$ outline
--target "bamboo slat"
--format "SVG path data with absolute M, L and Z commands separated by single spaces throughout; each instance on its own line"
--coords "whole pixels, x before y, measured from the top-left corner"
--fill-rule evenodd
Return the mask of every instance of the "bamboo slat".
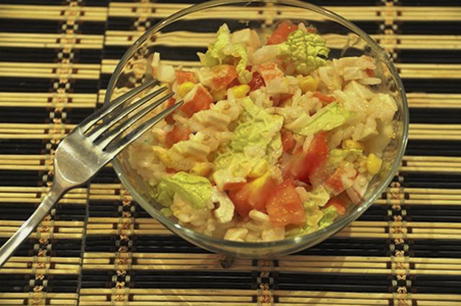
M 24 19 L 37 20 L 68 20 L 91 21 L 105 21 L 107 17 L 107 9 L 103 7 L 60 6 L 46 5 L 46 12 L 43 11 L 43 6 L 37 5 L 10 5 L 2 4 L 0 7 L 0 18 Z
M 79 79 L 99 79 L 100 64 L 72 64 L 50 63 L 35 63 L 27 62 L 29 63 L 17 62 L 0 62 L 0 77 L 24 77 L 47 78 L 56 78 Z

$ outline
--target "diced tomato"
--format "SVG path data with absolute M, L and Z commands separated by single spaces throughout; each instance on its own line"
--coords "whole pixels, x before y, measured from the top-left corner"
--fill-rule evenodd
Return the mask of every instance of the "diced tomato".
M 165 145 L 169 148 L 175 144 L 176 143 L 183 140 L 187 140 L 192 131 L 186 127 L 176 124 L 175 124 L 172 130 L 168 132 L 166 136 Z
M 188 93 L 184 99 L 184 104 L 179 109 L 184 112 L 189 118 L 196 112 L 203 110 L 209 109 L 210 105 L 213 101 L 213 97 L 205 87 L 200 84 L 193 89 L 191 93 L 192 97 L 188 97 L 189 95 Z
M 318 132 L 314 137 L 307 151 L 299 154 L 294 154 L 285 171 L 285 176 L 309 183 L 309 177 L 326 162 L 328 155 L 328 146 L 325 132 Z
M 165 121 L 169 124 L 174 124 L 175 120 L 173 118 L 173 113 L 169 114 L 169 115 L 165 117 Z M 166 106 L 168 107 L 174 105 L 176 103 L 176 99 L 175 98 L 171 98 L 166 102 Z
M 282 21 L 273 32 L 269 38 L 267 42 L 268 45 L 274 44 L 278 44 L 283 42 L 286 41 L 290 33 L 296 30 L 297 30 L 298 26 L 294 24 L 290 21 Z
M 240 83 L 238 79 L 239 78 L 235 78 L 232 82 L 228 84 L 226 88 L 232 88 L 232 87 L 240 85 Z
M 231 65 L 218 65 L 211 68 L 212 73 L 212 77 L 211 84 L 213 90 L 216 91 L 223 89 L 226 89 L 237 77 L 237 73 L 235 67 Z
M 347 205 L 346 201 L 345 201 L 340 197 L 334 197 L 329 200 L 325 206 L 325 207 L 334 206 L 339 214 L 342 215 L 344 215 L 346 211 Z
M 322 103 L 323 104 L 327 104 L 331 103 L 335 101 L 335 97 L 327 95 L 324 94 L 318 91 L 316 91 L 313 95 L 313 96 L 318 98 Z
M 270 220 L 273 225 L 283 227 L 290 224 L 297 225 L 305 224 L 305 211 L 300 198 L 296 191 L 294 183 L 292 180 L 288 179 L 281 184 L 275 187 L 272 194 L 267 203 L 266 207 Z
M 246 183 L 247 182 L 232 182 L 228 183 L 225 183 L 223 187 L 223 190 L 228 191 L 234 190 L 238 190 L 242 188 Z
M 266 203 L 273 189 L 276 184 L 274 179 L 267 174 L 247 183 L 239 188 L 235 188 L 228 191 L 229 196 L 233 202 L 236 210 L 238 214 L 242 217 L 247 217 L 250 211 L 254 209 L 261 211 L 265 211 Z
M 258 65 L 257 69 L 266 85 L 272 80 L 278 78 L 280 78 L 284 76 L 284 74 L 278 67 L 276 63 L 272 62 L 273 63 L 267 63 Z
M 176 78 L 176 82 L 179 84 L 183 84 L 181 83 L 188 82 L 197 83 L 198 81 L 196 76 L 194 72 L 189 71 L 178 70 L 175 72 Z
M 375 77 L 375 71 L 372 69 L 367 68 L 365 71 L 368 76 L 371 77 Z
M 265 86 L 264 80 L 263 79 L 260 73 L 256 72 L 253 72 L 252 79 L 248 84 L 250 87 L 252 92 L 253 91 L 258 89 L 261 87 Z
M 293 136 L 293 133 L 287 130 L 282 130 L 281 135 L 282 144 L 283 150 L 284 152 L 291 153 L 294 148 L 296 144 L 296 142 Z

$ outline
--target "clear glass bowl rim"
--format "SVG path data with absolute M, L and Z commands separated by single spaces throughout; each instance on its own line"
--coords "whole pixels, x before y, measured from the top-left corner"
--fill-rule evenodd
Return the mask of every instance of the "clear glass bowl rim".
M 390 173 L 381 183 L 369 198 L 346 216 L 340 219 L 329 226 L 309 234 L 270 242 L 241 242 L 214 238 L 195 231 L 176 223 L 164 216 L 156 209 L 151 210 L 155 218 L 171 230 L 182 232 L 193 240 L 201 240 L 209 246 L 223 245 L 228 248 L 257 249 L 292 247 L 296 245 L 302 245 L 314 241 L 322 241 L 342 229 L 360 216 L 387 187 L 398 170 L 406 148 L 408 140 L 409 112 L 405 91 L 401 80 L 387 53 L 367 34 L 362 30 L 336 13 L 315 5 L 295 0 L 257 0 L 253 1 L 233 0 L 216 0 L 190 6 L 177 12 L 162 20 L 147 30 L 125 53 L 116 67 L 109 81 L 103 105 L 110 103 L 112 92 L 124 67 L 129 59 L 144 42 L 154 33 L 184 16 L 202 10 L 224 5 L 244 3 L 270 3 L 286 5 L 310 10 L 327 17 L 347 28 L 356 34 L 368 44 L 376 55 L 381 56 L 398 88 L 403 109 L 402 120 L 402 140 L 399 144 L 396 158 L 392 164 Z M 112 163 L 115 171 L 122 183 L 141 206 L 152 206 L 130 183 L 129 180 L 125 178 L 119 161 L 115 158 Z M 215 251 L 220 251 L 215 246 Z

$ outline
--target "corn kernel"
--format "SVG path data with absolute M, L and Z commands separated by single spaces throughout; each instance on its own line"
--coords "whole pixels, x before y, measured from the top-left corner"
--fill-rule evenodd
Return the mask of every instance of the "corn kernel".
M 363 144 L 357 141 L 351 140 L 353 139 L 348 139 L 344 141 L 343 140 L 342 147 L 344 149 L 351 149 L 364 150 L 364 148 Z
M 238 85 L 231 88 L 233 94 L 235 98 L 242 98 L 246 96 L 250 90 L 250 86 L 245 84 L 241 85 Z
M 263 175 L 267 172 L 268 168 L 268 164 L 266 160 L 262 159 L 253 167 L 248 175 L 249 178 L 254 178 L 259 177 Z
M 197 163 L 192 167 L 191 172 L 194 174 L 201 176 L 208 176 L 210 173 L 212 169 L 212 165 L 208 162 L 199 162 L 201 163 Z
M 194 88 L 195 84 L 191 82 L 185 82 L 178 86 L 177 94 L 181 97 L 183 97 Z
M 366 165 L 369 173 L 374 175 L 378 173 L 381 168 L 382 164 L 382 159 L 375 155 L 375 154 L 372 153 L 368 155 Z
M 316 91 L 319 83 L 319 79 L 315 79 L 311 76 L 307 76 L 305 77 L 299 78 L 299 86 L 303 92 L 304 93 L 308 92 L 309 91 Z

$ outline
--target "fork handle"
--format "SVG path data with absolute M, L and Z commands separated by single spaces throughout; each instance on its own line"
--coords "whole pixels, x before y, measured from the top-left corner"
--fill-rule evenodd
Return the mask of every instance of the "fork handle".
M 66 190 L 54 182 L 49 193 L 45 197 L 37 208 L 33 213 L 21 226 L 7 241 L 0 249 L 0 267 L 3 265 L 16 249 L 30 234 L 49 212 L 54 205 L 59 200 Z

